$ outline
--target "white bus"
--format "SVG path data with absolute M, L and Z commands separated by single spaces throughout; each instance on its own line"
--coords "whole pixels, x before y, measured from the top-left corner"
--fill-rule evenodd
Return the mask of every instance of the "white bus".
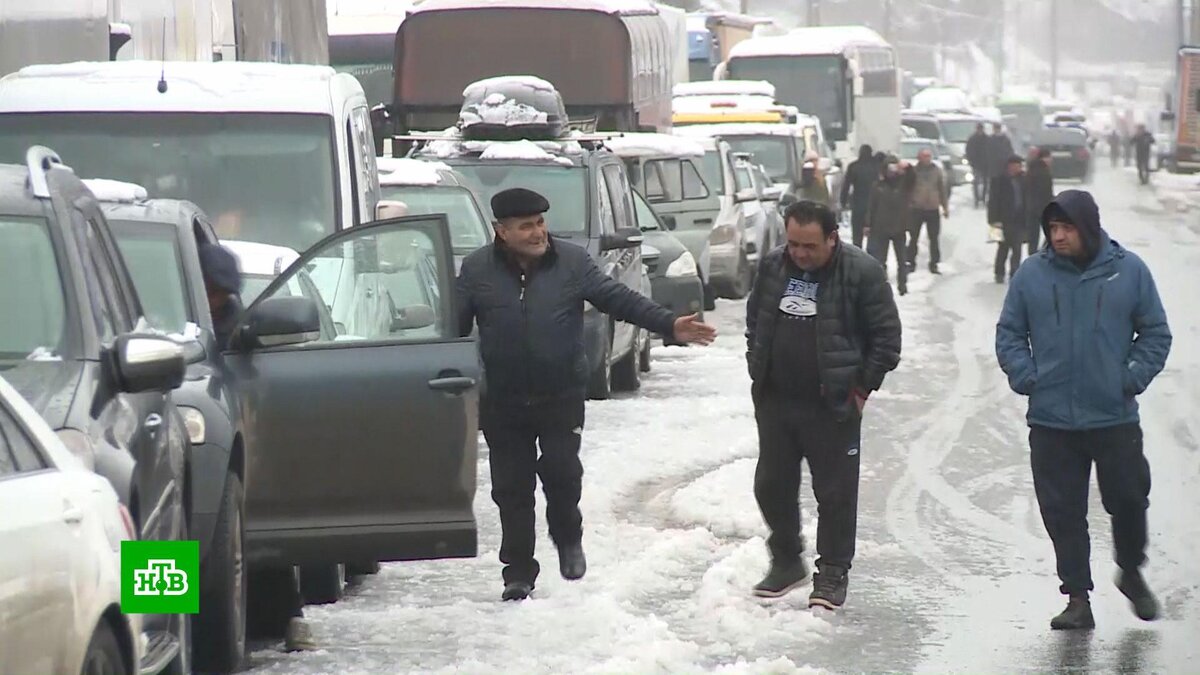
M 717 70 L 716 79 L 765 80 L 775 85 L 778 103 L 792 106 L 821 120 L 826 138 L 833 144 L 836 157 L 848 162 L 856 157 L 861 143 L 870 144 L 876 151 L 895 152 L 899 150 L 901 133 L 900 114 L 901 108 L 900 73 L 894 48 L 873 30 L 863 26 L 798 28 L 782 36 L 750 38 L 733 47 L 728 60 Z

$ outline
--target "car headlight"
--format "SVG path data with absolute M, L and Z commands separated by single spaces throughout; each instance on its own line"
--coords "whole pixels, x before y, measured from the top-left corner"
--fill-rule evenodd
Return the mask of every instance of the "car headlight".
M 736 230 L 734 226 L 730 225 L 722 225 L 715 228 L 712 232 L 709 239 L 710 243 L 716 245 L 725 244 L 733 241 L 736 234 Z
M 698 273 L 697 266 L 694 258 L 690 252 L 684 251 L 679 257 L 668 266 L 665 272 L 665 276 L 670 277 L 677 277 L 696 276 Z
M 204 443 L 206 436 L 206 425 L 205 418 L 202 412 L 195 408 L 184 406 L 178 406 L 178 409 L 184 421 L 185 426 L 190 442 L 195 445 Z
M 964 157 L 963 157 L 958 160 L 960 164 L 965 166 L 969 166 L 969 161 Z

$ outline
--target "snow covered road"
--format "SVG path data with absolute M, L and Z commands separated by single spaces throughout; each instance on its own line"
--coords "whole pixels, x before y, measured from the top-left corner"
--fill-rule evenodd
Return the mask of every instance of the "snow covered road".
M 1200 658 L 1200 410 L 1200 310 L 1192 308 L 1200 259 L 1200 227 L 1165 214 L 1132 176 L 1102 168 L 1093 187 L 1112 236 L 1146 258 L 1156 276 L 1176 339 L 1167 369 L 1142 398 L 1146 446 L 1153 473 L 1149 581 L 1164 603 L 1164 620 L 1139 623 L 1113 585 L 1109 527 L 1095 489 L 1091 513 L 1097 630 L 1090 634 L 1051 634 L 1047 621 L 1061 608 L 1051 546 L 1039 519 L 1029 471 L 1023 399 L 1009 392 L 993 353 L 994 325 L 1005 290 L 991 280 L 991 256 L 982 215 L 966 202 L 968 188 L 958 189 L 953 217 L 943 228 L 943 276 L 926 273 L 925 245 L 907 297 L 899 299 L 905 332 L 902 364 L 868 405 L 864 430 L 858 549 L 846 608 L 836 614 L 806 608 L 806 590 L 771 603 L 750 597 L 749 589 L 766 570 L 765 531 L 752 495 L 756 437 L 744 357 L 744 303 L 723 302 L 712 316 L 722 335 L 710 348 L 655 348 L 654 369 L 637 395 L 588 404 L 584 449 L 584 542 L 590 565 L 587 578 L 570 584 L 558 577 L 555 553 L 541 524 L 538 554 L 544 568 L 532 601 L 500 603 L 499 522 L 489 491 L 486 450 L 480 464 L 477 502 L 481 555 L 475 560 L 386 565 L 336 605 L 306 608 L 322 651 L 291 655 L 260 648 L 251 659 L 254 673 L 559 672 L 1049 671 L 1183 672 Z M 815 537 L 815 510 L 806 474 L 802 501 L 810 549 Z

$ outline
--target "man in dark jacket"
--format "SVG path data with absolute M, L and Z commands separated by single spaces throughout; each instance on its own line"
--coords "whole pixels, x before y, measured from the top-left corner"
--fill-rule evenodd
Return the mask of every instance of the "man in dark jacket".
M 1067 189 L 1044 210 L 1042 223 L 1049 245 L 1021 267 L 1010 286 L 997 327 L 995 352 L 1014 392 L 1030 397 L 1027 416 L 1034 486 L 1044 524 L 1053 543 L 1062 593 L 1069 596 L 1068 608 L 1050 622 L 1053 629 L 1087 629 L 1095 626 L 1087 594 L 1093 590 L 1087 518 L 1090 474 L 1094 462 L 1103 503 L 1111 518 L 1119 589 L 1131 602 L 1136 615 L 1145 621 L 1157 618 L 1158 604 L 1139 571 L 1146 561 L 1148 496 L 1151 484 L 1136 399 L 1164 367 L 1173 341 L 1151 272 L 1139 257 L 1119 245 L 1102 229 L 1096 204 L 1088 192 Z
M 993 135 L 989 137 L 987 146 L 988 154 L 988 178 L 989 182 L 996 177 L 1005 175 L 1007 170 L 1006 166 L 1009 158 L 1014 154 L 1014 146 L 1009 136 L 1001 124 L 993 124 Z
M 1122 140 L 1120 135 L 1115 127 L 1107 137 L 1110 151 L 1110 160 L 1112 168 L 1117 168 L 1121 157 L 1121 146 Z
M 1027 212 L 1030 195 L 1030 191 L 1023 168 L 1024 162 L 1018 155 L 1011 155 L 1007 163 L 1007 170 L 1005 174 L 992 179 L 989 191 L 988 212 L 988 224 L 1003 229 L 1003 238 L 997 245 L 994 266 L 995 283 L 1001 284 L 1005 282 L 1005 263 L 1011 254 L 1009 278 L 1015 275 L 1022 259 L 1022 245 L 1025 241 L 1027 226 Z
M 1136 132 L 1130 140 L 1130 144 L 1134 148 L 1136 157 L 1136 164 L 1140 183 L 1144 185 L 1149 182 L 1150 174 L 1150 167 L 1151 147 L 1155 142 L 1154 136 L 1146 129 L 1145 125 L 1139 124 Z
M 1050 166 L 1051 156 L 1049 151 L 1043 148 L 1037 148 L 1028 163 L 1026 174 L 1029 191 L 1029 196 L 1026 221 L 1028 224 L 1026 238 L 1028 245 L 1028 255 L 1033 256 L 1040 246 L 1041 222 L 1041 215 L 1052 200 L 1054 196 L 1053 178 Z
M 971 167 L 973 176 L 974 207 L 978 208 L 986 202 L 989 177 L 989 139 L 983 123 L 978 123 L 974 133 L 968 140 L 966 146 L 966 157 Z
M 880 167 L 874 158 L 872 146 L 864 144 L 860 148 L 859 158 L 848 166 L 842 185 L 840 199 L 843 210 L 851 209 L 852 240 L 854 245 L 861 248 L 865 237 L 864 231 L 872 189 L 879 177 Z
M 242 280 L 237 259 L 229 250 L 222 246 L 214 244 L 202 244 L 198 250 L 199 260 L 208 299 L 216 340 L 221 349 L 227 348 L 242 310 L 240 295 Z
M 889 246 L 894 253 L 897 270 L 897 291 L 902 296 L 907 294 L 907 273 L 908 196 L 902 184 L 900 167 L 895 160 L 887 164 L 885 179 L 876 182 L 872 192 L 867 213 L 866 227 L 869 253 L 887 269 Z
M 803 201 L 790 206 L 785 214 L 787 245 L 764 254 L 747 304 L 747 354 L 761 450 L 755 476 L 755 497 L 771 533 L 768 542 L 772 564 L 766 576 L 752 591 L 760 597 L 780 597 L 806 582 L 808 571 L 803 559 L 798 498 L 802 459 L 808 460 L 819 513 L 817 540 L 818 560 L 808 605 L 834 609 L 844 604 L 855 546 L 862 410 L 868 398 L 900 360 L 901 328 L 897 308 L 880 264 L 861 250 L 838 241 L 835 213 L 823 205 Z
M 711 343 L 716 332 L 693 315 L 680 317 L 604 274 L 583 247 L 549 237 L 544 215 L 551 205 L 537 192 L 519 188 L 502 191 L 490 200 L 495 219 L 495 241 L 464 259 L 457 284 L 460 333 L 467 336 L 478 321 L 480 344 L 488 387 L 481 408 L 481 427 L 489 447 L 493 499 L 499 507 L 502 527 L 501 562 L 505 563 L 503 600 L 523 600 L 532 592 L 540 567 L 535 557 L 535 482 L 540 476 L 546 498 L 549 532 L 559 552 L 560 572 L 565 579 L 580 579 L 587 571 L 582 542 L 582 518 L 578 507 L 583 469 L 579 457 L 588 369 L 583 333 L 585 301 L 620 321 L 630 322 L 678 343 Z

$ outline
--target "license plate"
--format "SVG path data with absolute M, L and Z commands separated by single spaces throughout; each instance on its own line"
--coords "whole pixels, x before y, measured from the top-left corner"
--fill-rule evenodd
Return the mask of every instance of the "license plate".
M 1052 157 L 1057 158 L 1073 158 L 1073 153 L 1066 151 L 1056 151 L 1052 153 Z

